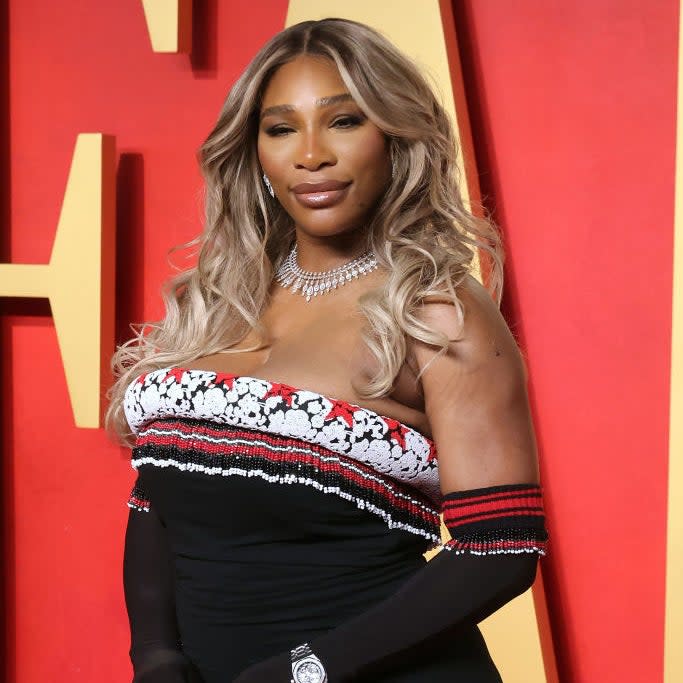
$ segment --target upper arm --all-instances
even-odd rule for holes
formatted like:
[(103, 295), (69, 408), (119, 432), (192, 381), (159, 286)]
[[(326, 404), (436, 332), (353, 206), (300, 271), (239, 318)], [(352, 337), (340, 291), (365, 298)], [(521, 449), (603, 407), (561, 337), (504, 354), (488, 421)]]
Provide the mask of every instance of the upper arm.
[[(526, 368), (519, 349), (505, 321), (487, 291), (472, 278), (468, 278), (457, 292), (464, 308), (464, 323), (458, 341), (450, 341), (446, 353), (435, 357), (438, 349), (413, 339), (410, 349), (420, 370), (426, 368), (421, 377), (426, 412), (437, 449), (442, 492), (516, 483), (538, 483), (539, 479), (535, 436), (531, 419), (526, 388)], [(459, 328), (454, 306), (443, 303), (429, 303), (422, 307), (421, 318), (430, 328), (444, 332), (450, 339), (454, 338), (453, 331)]]

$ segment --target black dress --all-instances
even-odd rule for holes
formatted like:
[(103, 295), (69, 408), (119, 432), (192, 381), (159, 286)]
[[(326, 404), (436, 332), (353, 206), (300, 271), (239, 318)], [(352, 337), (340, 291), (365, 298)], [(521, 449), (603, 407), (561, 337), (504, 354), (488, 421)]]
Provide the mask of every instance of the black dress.
[[(309, 641), (388, 597), (426, 563), (422, 553), (440, 545), (438, 471), (434, 444), (418, 431), (371, 411), (309, 391), (254, 378), (191, 370), (162, 369), (139, 378), (128, 389), (125, 404), (127, 418), (138, 437), (132, 461), (139, 474), (129, 505), (143, 513), (150, 508), (166, 528), (174, 565), (176, 613), (183, 651), (207, 683), (228, 683), (251, 664)], [(366, 679), (378, 682), (446, 681), (474, 683), (497, 683), (501, 681), (477, 626), (467, 626), (405, 654), (397, 664)]]

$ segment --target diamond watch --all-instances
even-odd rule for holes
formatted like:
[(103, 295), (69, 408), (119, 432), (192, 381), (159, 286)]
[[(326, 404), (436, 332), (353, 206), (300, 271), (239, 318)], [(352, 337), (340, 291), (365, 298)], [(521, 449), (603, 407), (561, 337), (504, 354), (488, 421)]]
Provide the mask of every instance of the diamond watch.
[(291, 683), (327, 683), (327, 675), (323, 665), (319, 658), (313, 653), (307, 642), (291, 650), (292, 672), (292, 676)]

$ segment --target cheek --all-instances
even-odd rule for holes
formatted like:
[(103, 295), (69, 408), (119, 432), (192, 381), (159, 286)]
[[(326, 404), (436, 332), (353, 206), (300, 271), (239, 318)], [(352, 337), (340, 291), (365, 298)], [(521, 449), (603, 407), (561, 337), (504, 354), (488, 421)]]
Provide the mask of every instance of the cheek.
[(391, 175), (388, 145), (383, 135), (367, 135), (363, 141), (354, 149), (354, 167), (362, 181), (362, 198), (367, 201), (373, 201), (385, 188)]
[(272, 154), (270, 153), (269, 146), (266, 141), (262, 141), (262, 139), (260, 135), (257, 141), (257, 155), (260, 165), (267, 175), (269, 170), (272, 165)]
[(259, 136), (257, 143), (257, 156), (262, 169), (272, 179), (279, 175), (278, 169), (282, 166), (282, 161), (280, 158), (282, 155), (281, 151), (266, 137)]

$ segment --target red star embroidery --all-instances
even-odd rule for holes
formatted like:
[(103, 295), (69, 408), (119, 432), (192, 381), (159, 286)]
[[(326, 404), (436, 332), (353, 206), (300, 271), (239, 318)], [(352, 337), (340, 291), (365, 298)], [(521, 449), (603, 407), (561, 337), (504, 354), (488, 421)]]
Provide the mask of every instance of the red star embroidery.
[(297, 391), (295, 388), (285, 384), (275, 383), (271, 383), (271, 386), (265, 394), (264, 399), (274, 396), (281, 397), (288, 406), (292, 407), (292, 396)]
[(402, 449), (405, 449), (405, 439), (408, 429), (404, 424), (392, 418), (386, 417), (383, 419), (389, 430), (390, 437), (396, 441), (400, 445)]
[(343, 401), (336, 400), (332, 402), (332, 407), (325, 417), (325, 420), (330, 420), (337, 417), (341, 417), (350, 428), (353, 424), (353, 410), (351, 405)]
[(163, 379), (164, 382), (170, 378), (173, 377), (176, 383), (180, 384), (182, 380), (182, 377), (184, 373), (184, 370), (180, 368), (172, 368)]
[(433, 460), (437, 459), (437, 450), (435, 444), (432, 442), (430, 442), (429, 447), (429, 454), (428, 452), (427, 462), (431, 462)]
[(237, 375), (226, 373), (215, 373), (215, 377), (213, 381), (214, 385), (218, 385), (222, 384), (228, 388), (228, 390), (232, 390), (234, 381)]
[(144, 384), (145, 381), (148, 373), (144, 373), (137, 378), (137, 384)]

